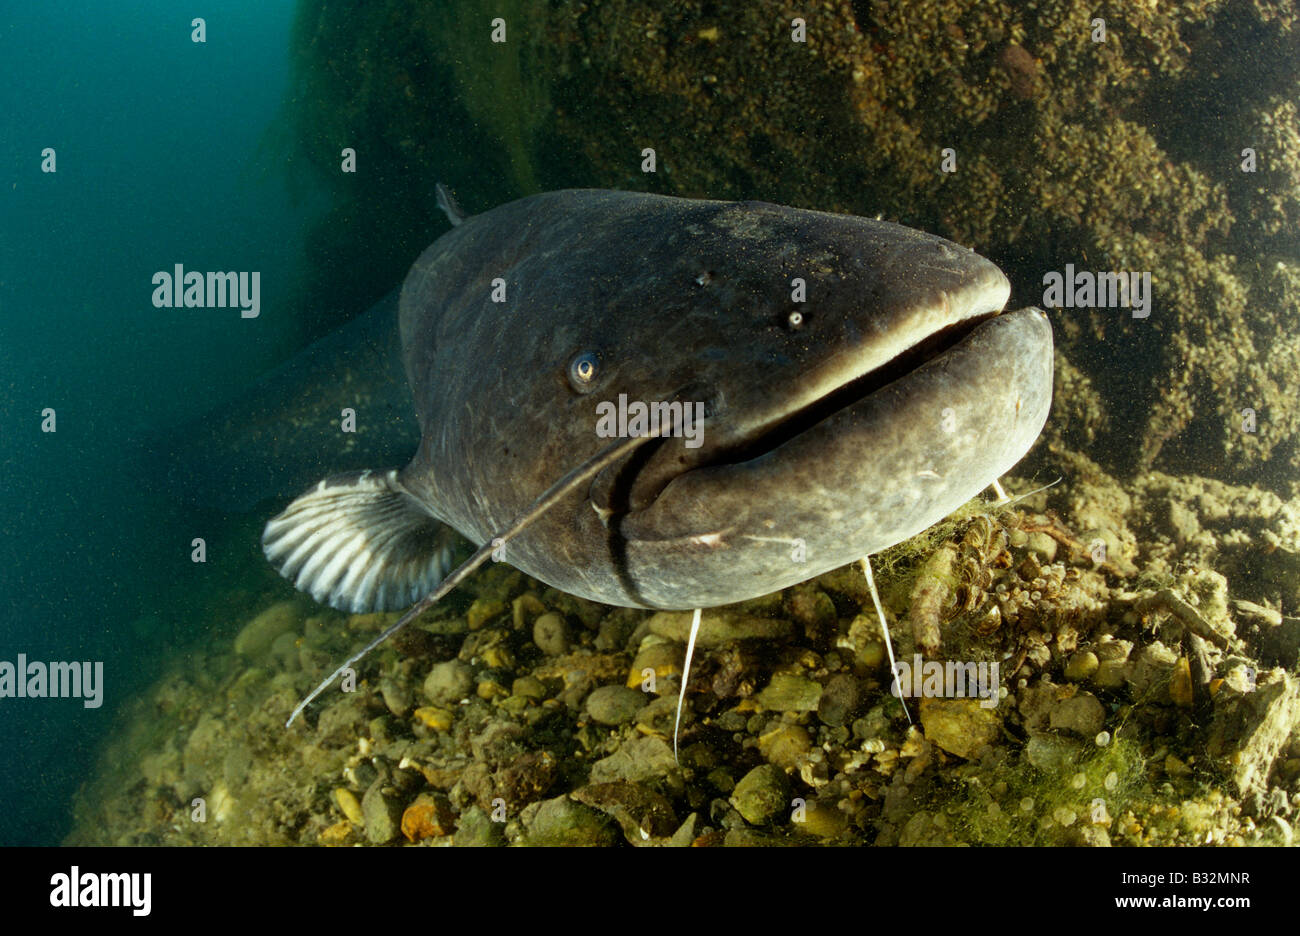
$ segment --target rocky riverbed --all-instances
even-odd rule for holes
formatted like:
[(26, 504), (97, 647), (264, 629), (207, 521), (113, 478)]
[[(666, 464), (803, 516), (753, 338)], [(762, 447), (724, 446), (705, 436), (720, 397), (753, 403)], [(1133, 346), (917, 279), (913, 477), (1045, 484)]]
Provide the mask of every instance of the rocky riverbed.
[[(1033, 458), (1044, 469), (1067, 468), (1068, 479), (999, 510), (980, 500), (936, 528), (875, 558), (875, 567), (899, 660), (997, 664), (996, 698), (897, 698), (891, 695), (885, 649), (860, 569), (847, 567), (781, 593), (706, 613), (688, 689), (679, 760), (672, 755), (673, 721), (690, 614), (608, 608), (559, 593), (503, 565), (487, 568), (453, 597), (361, 664), (353, 691), (330, 690), (289, 730), (283, 724), (294, 704), (343, 658), (394, 618), (386, 614), (347, 617), (311, 604), (268, 577), (260, 605), (237, 630), (178, 659), (173, 672), (126, 709), (78, 803), (74, 843), (476, 844), (1290, 844), (1300, 796), (1300, 619), (1283, 614), (1300, 591), (1300, 502), (1200, 478), (1152, 475), (1139, 486), (1120, 485), (1081, 455), (1052, 452), (1044, 443)], [(1027, 479), (1012, 479), (1011, 493), (1036, 486)]]

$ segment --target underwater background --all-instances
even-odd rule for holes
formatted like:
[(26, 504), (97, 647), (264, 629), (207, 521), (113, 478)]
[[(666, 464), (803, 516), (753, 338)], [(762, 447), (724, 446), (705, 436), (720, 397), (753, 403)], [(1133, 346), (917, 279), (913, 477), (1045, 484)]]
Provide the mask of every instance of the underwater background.
[[(5, 660), (103, 660), (107, 683), (102, 707), (86, 710), (80, 700), (6, 699), (0, 717), (7, 769), (0, 774), (5, 797), (17, 806), (0, 817), (0, 842), (54, 844), (70, 827), (69, 798), (85, 777), (117, 707), (157, 678), (161, 659), (202, 634), (187, 545), (197, 529), (157, 487), (151, 434), (220, 405), (275, 362), (295, 336), (295, 328), (275, 312), (298, 287), (309, 197), (294, 204), (281, 171), (258, 162), (259, 148), (281, 107), (289, 73), (288, 40), (293, 11), (287, 4), (219, 3), (221, 24), (203, 45), (190, 42), (189, 17), (170, 1), (118, 4), (52, 3), (7, 5), (0, 17), (0, 150), (5, 170), (0, 228), (0, 458), (6, 474), (0, 497), (4, 534), (0, 541)], [(155, 309), (151, 276), (180, 261), (194, 269), (262, 270), (264, 315), (242, 322), (238, 310)], [(55, 409), (56, 432), (41, 432), (41, 411)], [(41, 172), (42, 152), (54, 148), (56, 172)]]
[[(1, 660), (103, 660), (104, 702), (0, 698), (4, 843), (731, 843), (1289, 844), (1300, 797), (1300, 406), (1300, 16), (1290, 3), (1199, 0), (1173, 5), (1039, 3), (828, 3), (466, 0), (212, 4), (197, 14), (163, 1), (108, 6), (50, 3), (0, 14), (0, 151), (6, 171), (0, 226)], [(923, 610), (943, 623), (945, 658), (1007, 661), (1010, 703), (993, 716), (947, 699), (927, 707), (913, 731), (887, 690), (881, 645), (859, 581), (846, 571), (717, 614), (697, 657), (696, 732), (677, 767), (667, 746), (684, 634), (682, 617), (599, 607), (494, 567), (361, 667), (364, 689), (284, 732), (290, 706), (391, 615), (342, 616), (299, 597), (261, 560), (260, 527), (298, 487), (335, 469), (401, 462), (409, 424), (356, 440), (359, 454), (320, 441), (324, 394), (379, 367), (332, 369), (329, 347), (306, 361), (294, 353), (381, 307), (420, 251), (447, 228), (433, 191), (447, 181), (470, 215), (535, 192), (587, 185), (875, 215), (952, 239), (995, 261), (1014, 283), (1010, 308), (1045, 303), (1043, 275), (1054, 270), (1148, 271), (1155, 288), (1149, 318), (1114, 308), (1048, 308), (1057, 340), (1055, 404), (1042, 438), (1006, 483), (1013, 496), (1062, 480), (1003, 511), (978, 505), (881, 557), (879, 574), (900, 657), (910, 658)], [(190, 270), (259, 270), (261, 310), (154, 308), (152, 275), (180, 263)], [(663, 677), (654, 702), (625, 682), (648, 666)], [(356, 148), (357, 172), (340, 171), (345, 147)], [(382, 384), (357, 390), (397, 407)], [(657, 171), (643, 172), (643, 147), (656, 149)], [(805, 799), (808, 814), (788, 819), (791, 797)], [(195, 796), (211, 815), (192, 822)]]

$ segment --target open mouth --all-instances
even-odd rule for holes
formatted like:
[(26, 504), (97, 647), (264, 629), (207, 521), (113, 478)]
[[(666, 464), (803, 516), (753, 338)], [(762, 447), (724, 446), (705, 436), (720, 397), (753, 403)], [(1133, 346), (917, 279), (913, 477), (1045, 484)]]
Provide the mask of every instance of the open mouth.
[[(687, 449), (675, 438), (660, 438), (643, 446), (624, 463), (609, 468), (592, 483), (591, 501), (614, 513), (640, 510), (651, 504), (674, 478), (696, 468), (745, 463), (770, 453), (839, 412), (859, 402), (950, 351), (983, 324), (1001, 314), (998, 308), (962, 319), (937, 330), (888, 361), (832, 389), (810, 403), (780, 417), (767, 426), (736, 441)], [(725, 409), (706, 402), (707, 417), (725, 417)]]

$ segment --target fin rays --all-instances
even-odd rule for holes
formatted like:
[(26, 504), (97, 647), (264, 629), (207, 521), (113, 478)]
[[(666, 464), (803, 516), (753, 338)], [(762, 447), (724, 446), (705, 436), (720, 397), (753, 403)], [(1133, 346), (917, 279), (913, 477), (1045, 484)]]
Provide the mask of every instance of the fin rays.
[(309, 593), (317, 601), (351, 613), (400, 609), (437, 586), (449, 569), (453, 553), (442, 526), (401, 486), (396, 469), (383, 472), (366, 471), (329, 477), (291, 503), (283, 512), (267, 523), (263, 536), (263, 551), (270, 562), (299, 589)]

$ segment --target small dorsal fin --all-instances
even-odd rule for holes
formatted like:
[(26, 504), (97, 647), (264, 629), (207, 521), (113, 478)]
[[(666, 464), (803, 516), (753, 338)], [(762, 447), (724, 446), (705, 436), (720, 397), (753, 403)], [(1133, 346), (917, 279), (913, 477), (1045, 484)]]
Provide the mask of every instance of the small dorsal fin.
[(448, 187), (439, 181), (435, 187), (437, 205), (444, 212), (452, 226), (457, 226), (465, 220), (466, 216)]

